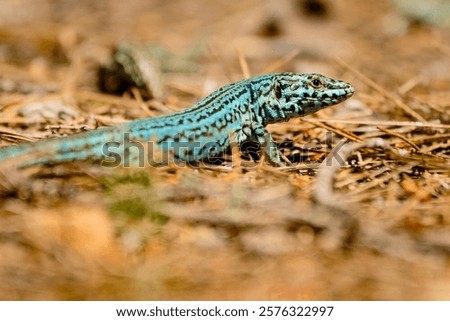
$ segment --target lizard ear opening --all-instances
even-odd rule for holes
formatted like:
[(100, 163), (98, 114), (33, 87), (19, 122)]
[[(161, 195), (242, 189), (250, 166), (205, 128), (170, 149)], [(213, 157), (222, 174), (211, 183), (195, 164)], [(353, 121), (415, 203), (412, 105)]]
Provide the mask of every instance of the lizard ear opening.
[(283, 89), (281, 85), (277, 80), (275, 83), (274, 89), (275, 95), (275, 96), (277, 99), (281, 99), (282, 95), (282, 89)]

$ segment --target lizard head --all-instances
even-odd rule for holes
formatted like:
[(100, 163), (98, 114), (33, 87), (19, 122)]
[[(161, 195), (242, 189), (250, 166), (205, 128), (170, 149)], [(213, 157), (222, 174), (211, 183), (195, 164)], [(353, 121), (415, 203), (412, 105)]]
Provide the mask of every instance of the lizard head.
[(339, 103), (347, 99), (353, 95), (354, 91), (354, 87), (350, 84), (343, 81), (332, 79), (319, 74), (306, 74), (282, 73), (273, 75), (268, 94), (266, 99), (260, 103), (263, 112), (268, 123), (286, 121), (292, 117), (308, 115), (325, 108)]

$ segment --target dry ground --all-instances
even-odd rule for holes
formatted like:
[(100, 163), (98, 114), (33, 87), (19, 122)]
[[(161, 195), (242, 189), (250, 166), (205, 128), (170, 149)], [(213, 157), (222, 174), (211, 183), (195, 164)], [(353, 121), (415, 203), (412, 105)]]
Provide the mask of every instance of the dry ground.
[[(182, 1), (93, 1), (6, 0), (0, 14), (0, 146), (69, 134), (126, 120), (158, 115), (184, 108), (221, 85), (252, 75), (275, 71), (318, 72), (353, 83), (357, 91), (353, 99), (304, 119), (297, 119), (268, 128), (294, 165), (284, 170), (247, 161), (241, 166), (199, 166), (112, 170), (84, 162), (19, 170), (10, 164), (0, 167), (0, 299), (17, 300), (39, 299), (217, 300), (450, 300), (450, 30), (443, 27), (427, 25), (402, 16), (386, 1), (337, 0), (333, 1)], [(163, 98), (145, 101), (136, 90), (117, 96), (99, 93), (96, 85), (98, 66), (107, 60), (111, 49), (119, 40), (160, 45), (178, 54), (199, 46), (199, 70), (191, 74), (165, 73)], [(317, 167), (326, 157), (346, 157), (348, 162), (342, 169), (334, 166)], [(341, 149), (333, 149), (342, 138), (349, 142)]]

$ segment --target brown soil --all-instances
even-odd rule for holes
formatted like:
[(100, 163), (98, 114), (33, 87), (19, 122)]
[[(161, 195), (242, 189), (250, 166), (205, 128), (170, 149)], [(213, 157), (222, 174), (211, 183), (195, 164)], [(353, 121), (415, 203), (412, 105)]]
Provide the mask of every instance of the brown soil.
[[(333, 1), (189, 1), (93, 1), (5, 0), (0, 13), (0, 146), (71, 134), (84, 130), (127, 120), (159, 115), (188, 106), (222, 85), (252, 75), (276, 71), (317, 72), (353, 83), (357, 93), (348, 101), (308, 117), (268, 127), (277, 142), (284, 142), (282, 151), (293, 163), (290, 169), (276, 168), (248, 160), (231, 168), (228, 163), (213, 168), (209, 165), (136, 169), (108, 169), (86, 162), (18, 169), (8, 164), (0, 166), (0, 299), (13, 300), (450, 300), (450, 30), (414, 21), (395, 10), (388, 1), (337, 0)], [(98, 67), (109, 59), (112, 47), (120, 41), (155, 44), (180, 55), (197, 46), (199, 70), (189, 74), (177, 72), (163, 74), (164, 96), (155, 100), (145, 100), (136, 89), (117, 97), (97, 90)], [(347, 157), (347, 166), (314, 166), (332, 157)], [(334, 148), (342, 138), (349, 141), (344, 149)]]

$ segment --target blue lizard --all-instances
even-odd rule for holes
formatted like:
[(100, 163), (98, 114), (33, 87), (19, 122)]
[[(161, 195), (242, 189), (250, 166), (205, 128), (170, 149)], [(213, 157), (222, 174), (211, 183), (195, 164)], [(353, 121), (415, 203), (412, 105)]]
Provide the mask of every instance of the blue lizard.
[(162, 151), (170, 151), (176, 159), (190, 162), (220, 155), (233, 143), (240, 145), (246, 141), (255, 141), (261, 145), (266, 156), (271, 163), (279, 166), (283, 165), (279, 152), (275, 145), (272, 137), (265, 127), (267, 124), (286, 121), (293, 117), (301, 117), (341, 102), (352, 96), (354, 92), (353, 86), (348, 83), (316, 74), (277, 73), (259, 76), (229, 84), (215, 91), (191, 107), (172, 114), (156, 117), (137, 120), (110, 127), (101, 128), (72, 136), (46, 139), (33, 143), (27, 143), (0, 149), (0, 161), (19, 157), (18, 165), (22, 166), (92, 159), (102, 159), (125, 155), (127, 149), (125, 139), (131, 144), (135, 142), (154, 142)]

